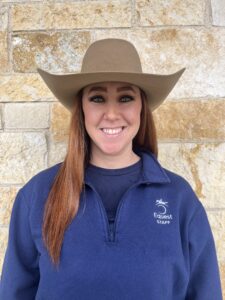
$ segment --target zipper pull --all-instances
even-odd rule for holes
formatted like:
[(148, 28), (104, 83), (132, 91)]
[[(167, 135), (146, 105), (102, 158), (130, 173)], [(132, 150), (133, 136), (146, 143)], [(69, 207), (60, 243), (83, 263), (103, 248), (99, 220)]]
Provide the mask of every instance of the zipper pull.
[(110, 232), (110, 241), (114, 241), (114, 233), (111, 229)]

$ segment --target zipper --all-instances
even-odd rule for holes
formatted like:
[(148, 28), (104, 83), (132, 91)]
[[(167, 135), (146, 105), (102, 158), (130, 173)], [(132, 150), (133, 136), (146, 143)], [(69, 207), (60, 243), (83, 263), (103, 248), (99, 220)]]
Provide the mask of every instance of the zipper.
[(107, 234), (108, 232), (107, 241), (110, 242), (115, 242), (115, 234), (117, 226), (117, 221), (120, 211), (125, 199), (125, 197), (130, 190), (141, 183), (146, 183), (150, 184), (150, 182), (148, 181), (141, 181), (137, 182), (128, 188), (124, 194), (123, 195), (119, 203), (116, 211), (116, 215), (113, 223), (112, 230), (108, 219), (107, 213), (100, 196), (99, 194), (93, 186), (89, 183), (88, 183), (95, 192), (97, 195), (97, 199), (102, 211), (103, 212), (107, 228)]
[[(100, 196), (99, 194), (91, 184), (91, 186), (92, 188), (97, 195), (97, 200), (101, 208), (102, 213), (103, 211), (105, 222), (106, 222), (107, 230), (107, 235), (108, 233), (107, 239), (109, 242), (113, 242), (115, 238), (114, 235), (114, 225), (112, 231), (111, 229), (108, 218), (106, 211)], [(114, 219), (114, 223), (113, 225), (115, 224), (115, 220)]]

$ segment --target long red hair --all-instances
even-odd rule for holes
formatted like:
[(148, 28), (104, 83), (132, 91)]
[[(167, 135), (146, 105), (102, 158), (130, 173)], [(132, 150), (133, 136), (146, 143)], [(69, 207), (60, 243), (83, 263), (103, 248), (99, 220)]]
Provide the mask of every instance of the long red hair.
[[(70, 121), (68, 147), (66, 155), (55, 178), (47, 199), (44, 210), (43, 225), (42, 230), (43, 240), (51, 258), (53, 265), (58, 266), (60, 259), (60, 254), (65, 231), (76, 215), (79, 207), (79, 200), (81, 192), (84, 186), (84, 175), (85, 169), (90, 159), (90, 138), (86, 131), (84, 123), (84, 116), (82, 108), (82, 96), (83, 90), (81, 90), (78, 95), (80, 101), (75, 101)], [(151, 151), (157, 158), (158, 154), (158, 149), (156, 131), (152, 113), (148, 105), (145, 93), (140, 88), (142, 104), (140, 128), (137, 134), (133, 140), (133, 147), (141, 147)]]

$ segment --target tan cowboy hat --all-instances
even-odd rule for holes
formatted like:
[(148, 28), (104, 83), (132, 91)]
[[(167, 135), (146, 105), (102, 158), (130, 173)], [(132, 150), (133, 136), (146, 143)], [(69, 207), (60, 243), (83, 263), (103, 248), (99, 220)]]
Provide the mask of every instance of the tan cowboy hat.
[(126, 40), (114, 38), (108, 38), (93, 42), (87, 50), (83, 58), (81, 71), (80, 73), (58, 74), (53, 74), (45, 71), (39, 68), (37, 70), (48, 87), (59, 101), (70, 111), (72, 111), (74, 101), (77, 100), (77, 95), (80, 89), (90, 84), (108, 81), (116, 81), (130, 83), (135, 85), (142, 89), (146, 94), (149, 106), (152, 111), (158, 107), (164, 100), (173, 88), (186, 68), (181, 69), (177, 72), (172, 74), (166, 75), (153, 74), (143, 73), (139, 56), (137, 51), (133, 44)]

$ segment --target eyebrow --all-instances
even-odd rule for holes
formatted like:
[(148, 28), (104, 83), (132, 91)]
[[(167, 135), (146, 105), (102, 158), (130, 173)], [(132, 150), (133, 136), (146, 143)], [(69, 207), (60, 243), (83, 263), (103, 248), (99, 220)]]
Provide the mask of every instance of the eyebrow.
[[(107, 92), (107, 89), (103, 87), (99, 86), (94, 86), (96, 87), (92, 87), (89, 91), (88, 94), (93, 91), (102, 91)], [(136, 93), (134, 89), (130, 86), (125, 86), (117, 88), (118, 93), (119, 92), (121, 91), (125, 91), (129, 90), (134, 92), (135, 93)]]

